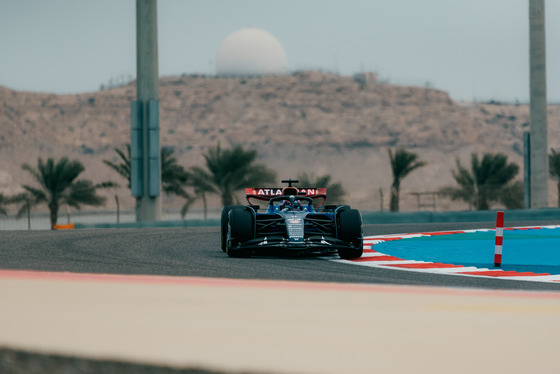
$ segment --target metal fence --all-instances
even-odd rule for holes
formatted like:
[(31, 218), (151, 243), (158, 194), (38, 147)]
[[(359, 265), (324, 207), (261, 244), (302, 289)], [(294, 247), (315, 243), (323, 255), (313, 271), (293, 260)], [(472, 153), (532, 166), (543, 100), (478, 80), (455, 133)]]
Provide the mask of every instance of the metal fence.
[[(62, 224), (72, 223), (77, 224), (115, 224), (119, 223), (123, 224), (136, 222), (135, 214), (134, 210), (126, 210), (118, 212), (116, 210), (92, 211), (87, 211), (83, 211), (71, 212), (61, 211), (59, 215), (57, 223)], [(17, 218), (13, 213), (6, 216), (0, 214), (0, 230), (50, 230), (50, 218), (48, 212), (32, 212), (28, 218), (25, 214), (22, 218)], [(163, 210), (162, 215), (162, 221), (183, 221), (178, 210)], [(203, 209), (193, 209), (187, 213), (185, 220), (205, 220)], [(206, 219), (215, 219), (220, 217), (221, 209), (214, 208), (208, 210)]]

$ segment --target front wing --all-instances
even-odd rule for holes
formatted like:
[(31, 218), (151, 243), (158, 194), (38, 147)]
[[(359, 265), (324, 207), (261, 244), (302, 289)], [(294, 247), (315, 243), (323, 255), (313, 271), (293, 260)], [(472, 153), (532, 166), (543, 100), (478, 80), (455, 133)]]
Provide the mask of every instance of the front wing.
[(239, 243), (237, 248), (251, 250), (284, 249), (296, 252), (305, 253), (336, 253), (341, 248), (354, 248), (353, 244), (333, 237), (320, 235), (307, 237), (301, 242), (294, 242), (289, 240), (291, 239), (278, 235), (270, 235)]

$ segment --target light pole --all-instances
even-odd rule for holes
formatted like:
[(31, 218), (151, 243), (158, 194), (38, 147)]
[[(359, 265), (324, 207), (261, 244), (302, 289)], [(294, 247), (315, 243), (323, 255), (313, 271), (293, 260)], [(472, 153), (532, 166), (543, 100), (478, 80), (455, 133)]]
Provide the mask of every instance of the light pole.
[(548, 140), (546, 80), (546, 57), (545, 34), (545, 15), (544, 0), (529, 0), (530, 55), (530, 175), (530, 187), (531, 193), (530, 200), (531, 208), (548, 208)]
[(136, 0), (137, 62), (137, 101), (131, 103), (131, 188), (132, 194), (136, 199), (136, 221), (157, 221), (161, 219), (161, 167), (159, 137), (159, 86), (157, 40), (157, 0)]

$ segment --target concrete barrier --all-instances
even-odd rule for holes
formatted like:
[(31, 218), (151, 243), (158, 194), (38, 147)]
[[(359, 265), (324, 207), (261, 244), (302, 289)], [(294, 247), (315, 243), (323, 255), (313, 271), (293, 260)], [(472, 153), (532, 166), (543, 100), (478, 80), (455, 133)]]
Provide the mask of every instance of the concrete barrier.
[[(375, 224), (416, 223), (431, 223), (454, 222), (494, 222), (497, 210), (489, 210), (485, 211), (440, 212), (404, 212), (400, 213), (382, 212), (362, 212), (362, 216), (364, 224)], [(509, 221), (545, 221), (560, 220), (560, 209), (556, 208), (546, 208), (548, 209), (528, 210), (509, 210), (505, 211)]]

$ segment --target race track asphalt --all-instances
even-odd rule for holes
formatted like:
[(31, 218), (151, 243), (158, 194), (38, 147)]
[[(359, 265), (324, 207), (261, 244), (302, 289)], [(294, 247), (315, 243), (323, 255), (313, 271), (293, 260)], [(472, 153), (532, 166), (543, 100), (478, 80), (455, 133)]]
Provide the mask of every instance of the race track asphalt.
[[(205, 228), (100, 229), (94, 230), (40, 231), (5, 231), (1, 233), (0, 252), (0, 268), (89, 273), (139, 274), (247, 279), (260, 279), (329, 282), (410, 285), (500, 289), (547, 290), (560, 291), (560, 284), (556, 284), (431, 274), (353, 266), (333, 262), (314, 257), (263, 256), (237, 259), (230, 258), (220, 250), (219, 227)], [(364, 225), (364, 234), (369, 235), (490, 228), (488, 223), (428, 223), (422, 224)], [(508, 226), (523, 226), (551, 224), (559, 224), (555, 222), (510, 222)]]

